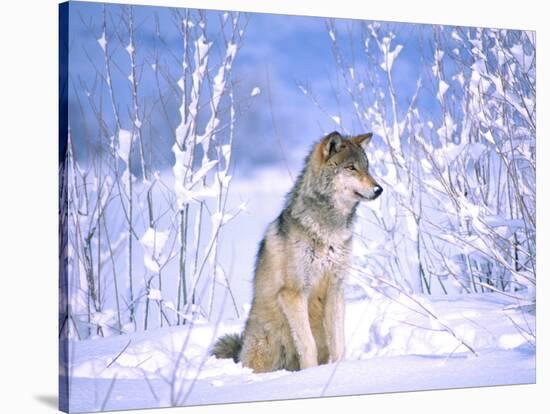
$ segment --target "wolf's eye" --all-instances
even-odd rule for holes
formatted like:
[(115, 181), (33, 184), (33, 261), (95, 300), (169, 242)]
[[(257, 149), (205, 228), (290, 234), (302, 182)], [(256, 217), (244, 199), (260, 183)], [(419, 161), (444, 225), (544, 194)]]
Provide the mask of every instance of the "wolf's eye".
[(354, 165), (349, 165), (345, 167), (347, 170), (352, 171), (357, 171)]

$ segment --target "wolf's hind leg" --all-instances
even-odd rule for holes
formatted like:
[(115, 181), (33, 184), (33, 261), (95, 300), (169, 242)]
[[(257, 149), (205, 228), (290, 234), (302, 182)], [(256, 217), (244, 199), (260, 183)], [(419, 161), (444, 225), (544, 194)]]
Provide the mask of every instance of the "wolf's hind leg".
[(317, 349), (309, 321), (307, 296), (303, 293), (296, 290), (284, 288), (278, 293), (278, 301), (287, 320), (299, 359), (300, 365), (300, 369), (316, 366), (318, 364), (317, 357)]
[(269, 372), (274, 370), (274, 355), (265, 336), (255, 335), (249, 335), (244, 337), (243, 347), (240, 355), (240, 359), (243, 365), (250, 368), (256, 373), (265, 372)]

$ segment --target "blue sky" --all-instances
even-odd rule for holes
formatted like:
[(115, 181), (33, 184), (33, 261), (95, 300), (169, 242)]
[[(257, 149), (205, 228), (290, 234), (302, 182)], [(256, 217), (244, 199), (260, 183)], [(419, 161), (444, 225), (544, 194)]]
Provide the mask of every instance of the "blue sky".
[[(363, 132), (353, 119), (351, 109), (337, 75), (337, 70), (325, 18), (264, 14), (248, 14), (245, 37), (234, 66), (233, 77), (238, 83), (236, 95), (246, 100), (254, 86), (260, 87), (262, 93), (248, 102), (238, 121), (234, 155), (237, 168), (244, 172), (262, 166), (278, 164), (283, 161), (282, 149), (290, 165), (298, 165), (311, 143), (324, 134), (338, 128), (326, 114), (318, 110), (309, 98), (300, 91), (297, 84), (304, 84), (311, 88), (322, 107), (330, 114), (342, 116), (343, 126), (353, 133)], [(95, 92), (95, 104), (98, 109), (103, 102), (105, 119), (112, 124), (112, 115), (106, 88), (101, 96), (97, 75), (103, 68), (103, 56), (97, 41), (102, 32), (103, 8), (102, 4), (72, 2), (70, 24), (70, 69), (71, 83), (69, 91), (71, 114), (70, 119), (73, 138), (77, 145), (84, 145), (86, 133), (92, 142), (98, 139), (99, 130), (85, 90)], [(149, 108), (156, 99), (156, 84), (150, 65), (157, 50), (167, 70), (177, 79), (180, 68), (176, 59), (182, 55), (182, 46), (172, 10), (168, 8), (148, 6), (134, 6), (137, 62), (141, 69), (140, 102)], [(413, 93), (420, 66), (420, 45), (430, 45), (426, 37), (430, 32), (429, 26), (388, 23), (387, 26), (397, 33), (396, 42), (405, 44), (394, 73), (396, 85), (405, 104)], [(177, 100), (168, 94), (167, 99), (171, 119), (168, 123), (159, 112), (154, 110), (150, 121), (155, 130), (146, 127), (143, 132), (154, 140), (156, 161), (160, 169), (170, 167), (172, 162), (170, 148), (173, 142), (173, 130), (178, 123)], [(118, 46), (114, 51), (113, 85), (124, 125), (129, 125), (130, 92), (127, 77), (129, 61), (123, 47)], [(359, 21), (337, 20), (336, 25), (338, 36), (345, 37), (350, 26), (357, 38), (353, 48), (358, 69), (368, 71), (368, 65), (359, 34)], [(107, 5), (108, 36), (113, 46), (127, 35), (120, 18), (122, 10), (119, 5)], [(221, 12), (207, 11), (212, 41), (217, 42), (216, 24)], [(165, 45), (161, 44), (155, 36), (157, 18)], [(335, 93), (340, 95), (340, 107), (335, 97)]]

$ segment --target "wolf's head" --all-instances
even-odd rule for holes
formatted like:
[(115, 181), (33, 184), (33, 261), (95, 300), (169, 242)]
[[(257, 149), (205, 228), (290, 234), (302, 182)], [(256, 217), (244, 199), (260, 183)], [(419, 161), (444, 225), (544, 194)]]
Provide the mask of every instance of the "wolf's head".
[(351, 137), (344, 137), (337, 132), (333, 132), (322, 138), (317, 147), (318, 161), (320, 165), (319, 173), (332, 180), (335, 200), (347, 203), (353, 203), (366, 200), (374, 200), (383, 192), (382, 188), (369, 173), (369, 162), (364, 148), (372, 138), (372, 133), (363, 134)]

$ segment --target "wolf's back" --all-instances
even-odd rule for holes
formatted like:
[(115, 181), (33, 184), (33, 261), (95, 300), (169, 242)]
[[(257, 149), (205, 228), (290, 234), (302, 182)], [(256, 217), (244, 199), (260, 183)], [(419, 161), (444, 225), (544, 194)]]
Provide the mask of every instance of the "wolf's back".
[(215, 343), (210, 353), (217, 358), (232, 358), (235, 362), (239, 362), (239, 355), (241, 351), (243, 341), (242, 334), (226, 334), (218, 339)]

